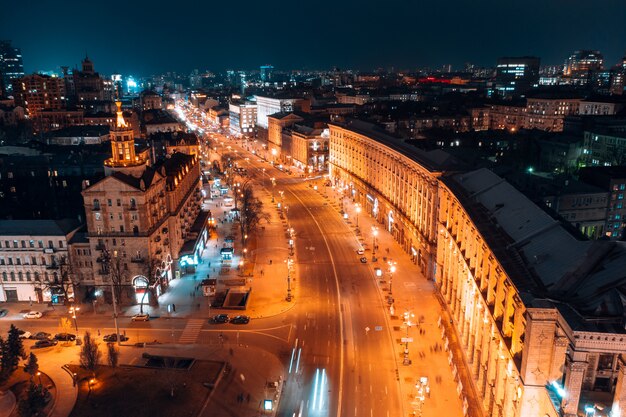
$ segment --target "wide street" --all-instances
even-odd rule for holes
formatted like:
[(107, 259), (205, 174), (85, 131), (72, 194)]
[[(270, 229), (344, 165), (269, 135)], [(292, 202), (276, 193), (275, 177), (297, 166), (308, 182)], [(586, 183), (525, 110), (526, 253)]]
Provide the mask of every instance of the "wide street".
[[(280, 375), (266, 375), (268, 380), (278, 378), (284, 382), (276, 416), (344, 416), (366, 417), (419, 415), (434, 416), (445, 410), (449, 416), (462, 416), (460, 401), (443, 388), (432, 395), (447, 399), (429, 409), (430, 394), (423, 408), (412, 399), (415, 395), (414, 379), (419, 375), (408, 375), (402, 364), (403, 344), (399, 343), (406, 329), (396, 315), (392, 317), (386, 301), (385, 280), (374, 276), (374, 265), (388, 271), (381, 252), (379, 262), (373, 265), (371, 251), (364, 252), (369, 262), (361, 262), (356, 250), (362, 247), (353, 217), (345, 219), (340, 215), (341, 206), (332, 188), (325, 186), (323, 177), (306, 179), (298, 173), (287, 174), (247, 151), (253, 144), (231, 139), (212, 131), (211, 147), (231, 147), (256, 183), (263, 186), (262, 196), (266, 210), (278, 210), (279, 202), (289, 225), (295, 232), (295, 246), (293, 283), (296, 288), (293, 307), (279, 314), (265, 316), (259, 311), (246, 326), (208, 324), (208, 311), (180, 310), (172, 314), (163, 309), (148, 322), (131, 322), (129, 315), (119, 318), (120, 331), (130, 337), (129, 343), (157, 341), (171, 348), (182, 347), (183, 340), (201, 346), (238, 347), (237, 355), (246, 355), (246, 346), (274, 354), (283, 365)], [(432, 285), (421, 275), (413, 274), (397, 280), (398, 289), (406, 280), (403, 291), (415, 301), (416, 295), (423, 294), (433, 308), (424, 327), (434, 324), (440, 312), (432, 294)], [(23, 320), (15, 310), (0, 321), (0, 330), (4, 332), (11, 321), (26, 331), (59, 332), (59, 318), (49, 314), (38, 320)], [(95, 314), (88, 304), (78, 319), (79, 334), (88, 329), (99, 335), (116, 332), (110, 314)], [(446, 356), (442, 355), (431, 362), (425, 361), (422, 372), (433, 379), (442, 373), (447, 389), (455, 388)], [(399, 260), (408, 258), (390, 237), (381, 235), (379, 240), (391, 249), (386, 255)], [(46, 362), (48, 353), (60, 352), (64, 347), (40, 350), (42, 364)], [(288, 252), (280, 251), (273, 255), (275, 262), (287, 262)], [(369, 230), (372, 221), (361, 215), (362, 231)], [(432, 344), (438, 340), (436, 327), (428, 334)], [(179, 284), (193, 288), (194, 282), (184, 277)], [(286, 280), (279, 278), (275, 282), (286, 288)], [(275, 198), (275, 204), (268, 198), (271, 192)], [(212, 314), (231, 311), (210, 310)], [(262, 262), (259, 250), (256, 263)], [(275, 177), (275, 186), (268, 180)], [(429, 347), (424, 341), (422, 350)]]

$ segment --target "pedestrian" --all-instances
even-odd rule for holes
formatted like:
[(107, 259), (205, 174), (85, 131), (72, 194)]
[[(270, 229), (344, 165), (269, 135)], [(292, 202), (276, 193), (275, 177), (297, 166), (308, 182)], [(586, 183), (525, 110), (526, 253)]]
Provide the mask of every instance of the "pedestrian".
[(175, 304), (172, 304), (172, 308), (173, 312), (176, 312)]
[(211, 262), (208, 262), (208, 266), (211, 267)]

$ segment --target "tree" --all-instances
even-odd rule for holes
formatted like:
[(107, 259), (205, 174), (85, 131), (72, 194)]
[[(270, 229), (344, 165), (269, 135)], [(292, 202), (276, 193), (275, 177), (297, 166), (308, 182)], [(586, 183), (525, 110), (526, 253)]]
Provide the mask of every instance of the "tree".
[(22, 341), (19, 337), (19, 331), (12, 323), (11, 325), (6, 339), (0, 337), (0, 383), (7, 381), (17, 368), (21, 357), (25, 357), (25, 354)]
[(121, 257), (117, 256), (117, 251), (113, 251), (113, 256), (106, 248), (102, 253), (100, 260), (102, 264), (102, 271), (109, 276), (113, 287), (113, 292), (112, 296), (115, 297), (115, 301), (119, 304), (121, 303), (121, 297), (128, 271), (126, 264), (122, 261)]
[(119, 360), (119, 349), (112, 343), (108, 343), (107, 346), (107, 359), (108, 363), (112, 368), (116, 368), (118, 364)]
[(259, 199), (255, 197), (252, 188), (248, 182), (247, 182), (242, 186), (240, 199), (241, 203), (241, 209), (239, 214), (240, 220), (240, 229), (242, 242), (242, 246), (246, 246), (246, 236), (249, 236), (257, 230), (261, 221), (264, 220), (269, 223), (270, 216), (269, 213), (263, 212), (263, 204)]
[(144, 275), (147, 280), (147, 287), (145, 292), (143, 293), (140, 304), (140, 313), (143, 314), (143, 307), (147, 294), (150, 294), (149, 302), (154, 306), (158, 306), (158, 298), (155, 289), (156, 286), (160, 280), (161, 276), (161, 268), (159, 260), (155, 259), (148, 260), (144, 264)]
[(91, 371), (95, 378), (97, 368), (98, 368), (101, 358), (101, 353), (99, 349), (99, 344), (92, 338), (91, 333), (87, 331), (84, 336), (83, 340), (83, 344), (81, 348), (80, 355), (80, 360), (81, 366), (90, 371)]
[(56, 293), (60, 290), (64, 297), (64, 303), (66, 306), (75, 295), (76, 288), (78, 287), (79, 283), (74, 281), (74, 275), (72, 267), (67, 257), (64, 256), (57, 260), (53, 259), (52, 264), (48, 265), (48, 268), (52, 270), (52, 274), (47, 275), (47, 278), (38, 274), (32, 284), (38, 289), (42, 290), (49, 289), (51, 292)]
[(28, 358), (27, 362), (24, 366), (24, 371), (29, 374), (32, 382), (33, 377), (36, 375), (39, 370), (39, 367), (37, 358), (35, 354), (31, 352)]
[(35, 384), (31, 381), (28, 389), (24, 397), (21, 398), (18, 405), (18, 412), (21, 417), (26, 417), (37, 416), (44, 407), (48, 401), (49, 395), (48, 390), (40, 384)]

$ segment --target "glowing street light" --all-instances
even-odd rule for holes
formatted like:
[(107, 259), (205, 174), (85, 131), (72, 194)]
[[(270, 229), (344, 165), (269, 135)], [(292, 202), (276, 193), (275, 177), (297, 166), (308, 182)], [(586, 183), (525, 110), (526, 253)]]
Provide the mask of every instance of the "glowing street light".
[(389, 261), (390, 280), (389, 291), (390, 297), (392, 294), (392, 290), (393, 274), (395, 273), (396, 269), (395, 262), (393, 262)]
[(70, 306), (69, 312), (74, 321), (75, 327), (76, 332), (78, 333), (77, 319), (77, 313), (80, 309), (80, 307), (76, 307), (72, 306), (71, 308)]
[(357, 203), (355, 207), (356, 213), (356, 227), (358, 230), (359, 226), (358, 223), (359, 213), (361, 212), (361, 208), (360, 204)]
[(372, 232), (373, 244), (372, 253), (373, 257), (375, 257), (376, 251), (376, 240), (378, 233), (378, 229), (376, 226), (372, 226)]

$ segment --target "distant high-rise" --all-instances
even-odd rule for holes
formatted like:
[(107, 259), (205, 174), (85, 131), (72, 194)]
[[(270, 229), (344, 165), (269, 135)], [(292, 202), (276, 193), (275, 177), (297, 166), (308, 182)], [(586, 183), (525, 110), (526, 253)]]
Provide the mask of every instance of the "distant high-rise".
[(11, 41), (0, 41), (0, 76), (2, 79), (0, 83), (0, 96), (5, 95), (12, 95), (12, 80), (20, 78), (24, 76), (23, 63), (21, 51), (19, 48), (12, 47)]
[(533, 87), (538, 85), (540, 59), (537, 57), (503, 57), (498, 59), (496, 69), (494, 86), (491, 92), (496, 95), (506, 98), (522, 95)]
[(44, 110), (57, 110), (62, 109), (66, 106), (65, 87), (65, 83), (63, 79), (56, 77), (52, 77), (45, 75), (33, 74), (13, 80), (13, 93), (16, 105), (21, 106), (25, 109), (29, 118), (33, 118), (37, 116)]
[(264, 65), (260, 67), (260, 77), (262, 82), (268, 82), (272, 81), (272, 77), (274, 68), (272, 65)]
[(571, 76), (577, 73), (586, 73), (590, 71), (595, 71), (602, 70), (604, 62), (603, 60), (603, 56), (599, 51), (585, 50), (580, 50), (574, 52), (567, 60), (565, 64), (564, 73), (565, 76)]

